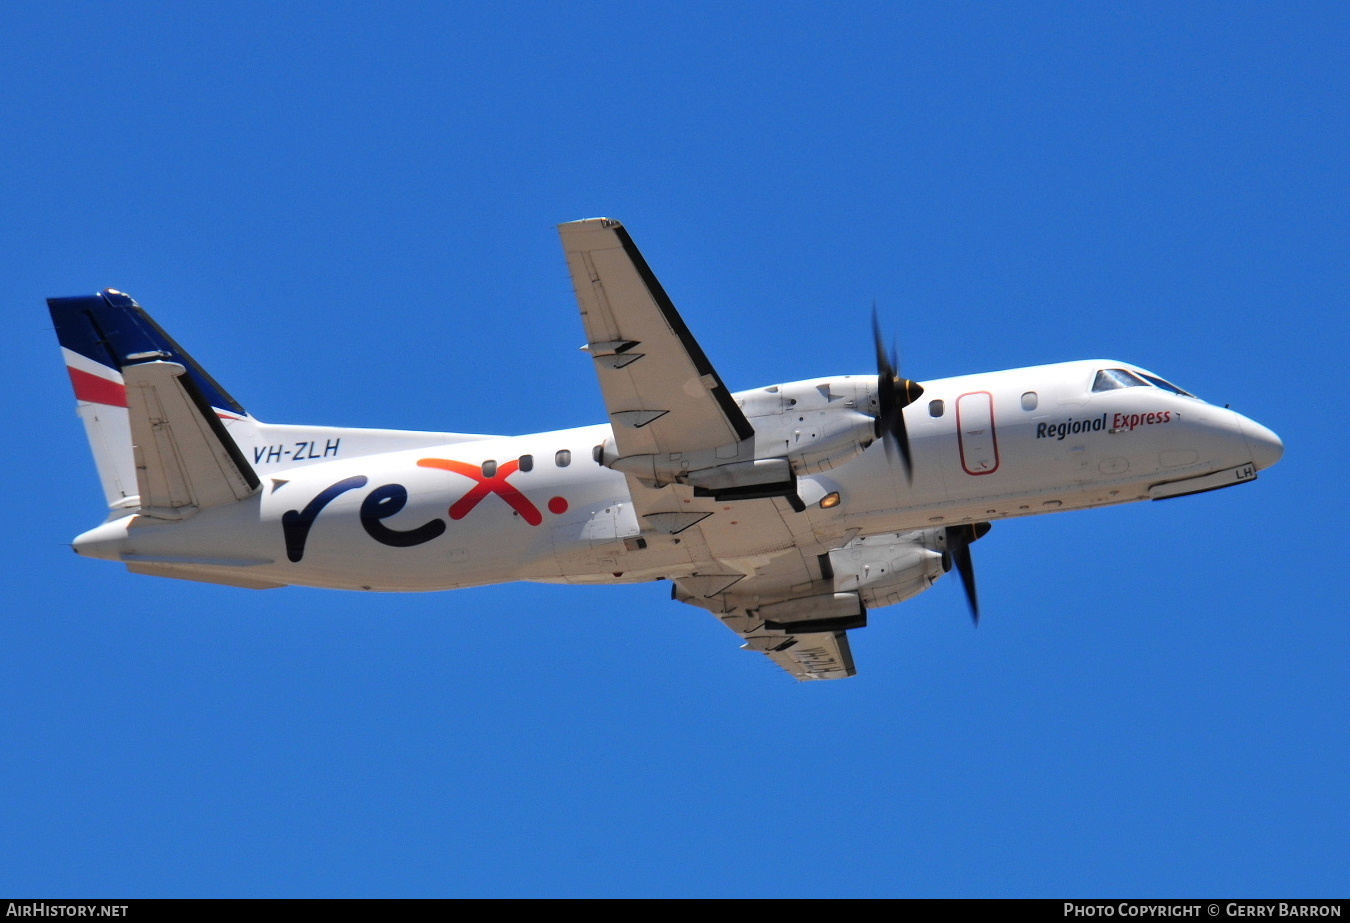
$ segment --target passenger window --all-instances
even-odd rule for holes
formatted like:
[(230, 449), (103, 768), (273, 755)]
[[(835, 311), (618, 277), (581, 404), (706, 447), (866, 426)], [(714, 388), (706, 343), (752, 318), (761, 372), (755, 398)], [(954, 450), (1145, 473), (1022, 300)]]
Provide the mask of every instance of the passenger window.
[(1146, 383), (1131, 372), (1121, 369), (1106, 369), (1098, 372), (1092, 388), (1093, 392), (1100, 392), (1132, 387), (1147, 387)]
[(603, 464), (603, 457), (604, 443), (593, 446), (592, 455), (593, 460), (598, 464)]
[(570, 450), (563, 449), (558, 451), (555, 455), (555, 463), (557, 467), (564, 468), (570, 465), (571, 461), (571, 454)]
[(1024, 411), (1032, 411), (1036, 409), (1038, 405), (1038, 394), (1033, 391), (1029, 391), (1022, 394), (1021, 399), (1021, 406)]
[(533, 456), (529, 454), (520, 456), (519, 461), (519, 470), (522, 472), (530, 472), (533, 467)]
[(497, 470), (497, 462), (494, 460), (487, 460), (482, 463), (482, 476), (485, 478), (490, 478), (495, 477)]
[(940, 399), (929, 401), (929, 415), (935, 418), (943, 416), (945, 409), (944, 401)]

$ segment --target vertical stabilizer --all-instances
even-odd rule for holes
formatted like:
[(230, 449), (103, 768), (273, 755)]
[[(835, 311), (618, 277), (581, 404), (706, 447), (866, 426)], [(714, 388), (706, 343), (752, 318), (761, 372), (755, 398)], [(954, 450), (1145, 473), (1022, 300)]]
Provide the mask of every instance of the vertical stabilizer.
[(77, 413), (82, 419), (109, 507), (115, 510), (134, 510), (141, 504), (124, 369), (149, 363), (173, 363), (184, 368), (185, 385), (221, 421), (253, 422), (242, 406), (193, 360), (131, 297), (110, 288), (94, 295), (48, 299), (48, 304), (77, 400)]

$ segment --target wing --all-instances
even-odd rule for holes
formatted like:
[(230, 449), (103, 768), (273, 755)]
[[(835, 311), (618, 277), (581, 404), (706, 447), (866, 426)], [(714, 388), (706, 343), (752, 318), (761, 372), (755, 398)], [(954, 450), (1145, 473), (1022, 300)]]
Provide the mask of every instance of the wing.
[(866, 625), (866, 612), (858, 593), (836, 593), (826, 556), (809, 563), (800, 555), (788, 555), (777, 557), (752, 575), (707, 573), (675, 579), (674, 599), (709, 610), (744, 639), (743, 649), (763, 653), (798, 680), (819, 680), (852, 677), (856, 672), (846, 630)]
[[(852, 677), (856, 671), (845, 631), (866, 625), (867, 606), (895, 603), (927, 587), (941, 572), (941, 553), (923, 548), (927, 533), (854, 539), (857, 531), (833, 535), (823, 522), (818, 533), (796, 492), (786, 459), (769, 459), (785, 469), (749, 482), (749, 489), (721, 494), (694, 479), (700, 470), (738, 462), (738, 474), (760, 463), (753, 451), (754, 428), (724, 385), (622, 225), (607, 218), (560, 224), (560, 232), (614, 435), (614, 456), (602, 462), (626, 474), (634, 507), (647, 531), (679, 536), (695, 572), (675, 578), (674, 599), (708, 609), (745, 640), (744, 648), (761, 652), (799, 680)], [(847, 561), (835, 556), (847, 546)]]
[[(836, 547), (822, 547), (799, 532), (792, 547), (748, 567), (751, 561), (714, 558), (697, 573), (675, 579), (674, 599), (712, 611), (731, 630), (746, 640), (743, 648), (764, 653), (799, 680), (832, 679), (855, 675), (853, 662), (845, 631), (866, 626), (868, 610), (899, 603), (926, 590), (945, 573), (953, 546), (950, 529), (938, 527), (914, 532), (852, 535)], [(791, 516), (778, 507), (786, 523), (796, 524), (806, 517)], [(710, 531), (700, 524), (701, 534)]]
[(751, 437), (754, 431), (620, 222), (599, 217), (558, 226), (581, 311), (589, 351), (595, 362), (620, 456), (706, 450), (734, 444)]
[[(754, 428), (724, 385), (621, 223), (602, 217), (559, 225), (588, 340), (586, 348), (594, 359), (613, 434), (612, 455), (604, 463), (626, 474), (635, 509), (647, 528), (678, 535), (710, 516), (717, 506), (672, 481), (671, 470), (702, 469), (753, 455)], [(785, 533), (773, 506), (759, 510), (771, 532)], [(653, 460), (659, 458), (670, 470), (656, 471)]]

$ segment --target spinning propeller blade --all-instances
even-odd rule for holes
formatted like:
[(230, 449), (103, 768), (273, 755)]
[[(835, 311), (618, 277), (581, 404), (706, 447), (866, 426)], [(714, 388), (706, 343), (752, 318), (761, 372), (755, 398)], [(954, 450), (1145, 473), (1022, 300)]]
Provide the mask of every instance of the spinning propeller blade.
[(987, 521), (972, 524), (946, 527), (946, 544), (951, 560), (961, 579), (974, 624), (978, 627), (979, 617), (979, 606), (970, 544), (987, 534), (992, 527)]
[(878, 379), (877, 391), (879, 408), (875, 425), (877, 437), (883, 440), (888, 457), (892, 457), (897, 450), (903, 462), (907, 479), (912, 483), (912, 455), (903, 413), (903, 409), (922, 395), (923, 389), (918, 383), (900, 376), (897, 359), (893, 347), (889, 355), (886, 350), (876, 308), (874, 303), (872, 322), (877, 361)]

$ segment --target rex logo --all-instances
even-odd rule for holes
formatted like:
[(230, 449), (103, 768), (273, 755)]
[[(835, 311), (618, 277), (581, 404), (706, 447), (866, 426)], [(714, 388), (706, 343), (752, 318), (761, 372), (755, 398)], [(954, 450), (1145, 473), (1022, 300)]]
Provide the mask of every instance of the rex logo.
[[(519, 461), (513, 460), (501, 463), (492, 476), (484, 476), (482, 467), (449, 459), (427, 458), (418, 461), (417, 466), (447, 470), (478, 482), (448, 509), (452, 520), (462, 520), (479, 502), (490, 494), (496, 493), (521, 516), (531, 527), (542, 524), (542, 516), (537, 507), (516, 488), (506, 480), (519, 469)], [(550, 501), (550, 509), (554, 507), (554, 501)]]
[[(484, 499), (493, 493), (499, 496), (531, 526), (539, 526), (543, 520), (541, 511), (507, 479), (519, 470), (519, 461), (513, 460), (500, 464), (491, 476), (485, 475), (483, 466), (442, 458), (425, 458), (418, 461), (418, 467), (442, 469), (471, 479), (475, 484), (448, 508), (451, 520), (462, 520)], [(437, 518), (411, 529), (397, 530), (385, 525), (383, 521), (401, 512), (408, 503), (408, 489), (401, 484), (391, 483), (373, 489), (361, 503), (359, 514), (361, 525), (371, 538), (389, 547), (410, 547), (426, 543), (442, 535), (447, 529), (446, 523)], [(341, 494), (367, 486), (368, 478), (364, 475), (355, 475), (334, 483), (319, 493), (301, 510), (289, 510), (282, 515), (282, 524), (288, 558), (292, 563), (302, 560), (311, 527), (324, 508)], [(568, 510), (566, 498), (555, 496), (547, 502), (549, 511), (560, 515)]]

